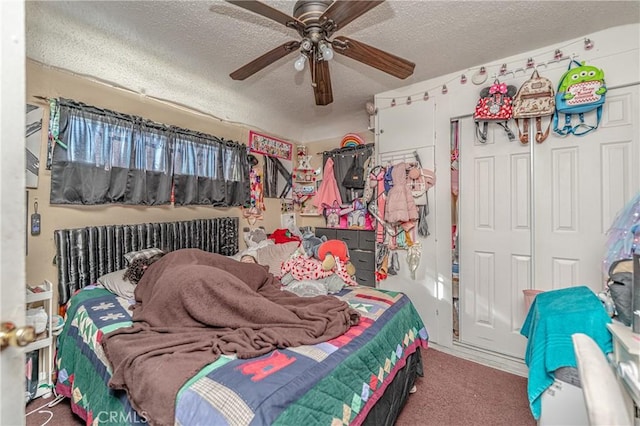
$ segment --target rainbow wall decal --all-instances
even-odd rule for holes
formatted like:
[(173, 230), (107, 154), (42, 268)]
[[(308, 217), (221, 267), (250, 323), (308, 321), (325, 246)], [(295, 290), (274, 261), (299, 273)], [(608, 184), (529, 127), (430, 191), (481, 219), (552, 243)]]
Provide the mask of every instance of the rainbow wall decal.
[(363, 139), (358, 135), (353, 133), (347, 133), (343, 138), (340, 145), (342, 148), (349, 147), (354, 147), (360, 145), (364, 145), (365, 143)]

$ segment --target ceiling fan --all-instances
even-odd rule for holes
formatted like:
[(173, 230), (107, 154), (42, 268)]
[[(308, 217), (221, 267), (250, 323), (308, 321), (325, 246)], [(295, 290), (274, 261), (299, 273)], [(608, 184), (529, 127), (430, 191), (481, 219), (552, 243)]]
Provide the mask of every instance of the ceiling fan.
[(299, 0), (294, 4), (293, 16), (288, 15), (259, 1), (243, 0), (227, 0), (228, 2), (273, 20), (297, 31), (302, 39), (289, 41), (269, 51), (231, 73), (230, 77), (235, 80), (243, 80), (285, 56), (299, 49), (300, 55), (294, 63), (295, 70), (302, 71), (308, 61), (310, 70), (316, 105), (327, 105), (333, 102), (333, 97), (328, 63), (336, 52), (401, 79), (405, 79), (413, 73), (416, 64), (409, 61), (348, 37), (340, 36), (330, 39), (333, 34), (363, 14), (381, 4), (384, 0), (367, 1), (363, 0), (354, 1), (344, 0)]

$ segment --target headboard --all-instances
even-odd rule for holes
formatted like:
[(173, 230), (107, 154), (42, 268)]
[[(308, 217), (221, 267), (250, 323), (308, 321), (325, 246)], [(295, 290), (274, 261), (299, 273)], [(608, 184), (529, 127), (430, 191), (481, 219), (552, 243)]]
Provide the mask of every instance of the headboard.
[(96, 282), (99, 276), (127, 267), (123, 256), (128, 252), (152, 247), (156, 247), (169, 251), (185, 248), (199, 248), (203, 250), (224, 255), (235, 255), (239, 249), (239, 219), (235, 217), (223, 217), (221, 218), (197, 219), (187, 221), (125, 225), (109, 225), (60, 230), (54, 232), (58, 273), (59, 304), (64, 304), (76, 290)]

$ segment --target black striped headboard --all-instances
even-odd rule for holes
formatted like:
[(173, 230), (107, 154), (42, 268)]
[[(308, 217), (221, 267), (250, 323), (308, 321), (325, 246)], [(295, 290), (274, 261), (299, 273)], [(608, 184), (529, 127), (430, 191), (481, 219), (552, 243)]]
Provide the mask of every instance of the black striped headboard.
[(153, 247), (157, 247), (167, 251), (171, 251), (183, 248), (199, 248), (206, 251), (227, 255), (235, 255), (239, 249), (239, 219), (235, 217), (221, 217), (223, 218), (197, 219), (188, 221), (123, 225), (110, 225), (60, 230), (53, 232), (56, 246), (56, 259), (58, 270), (59, 303), (63, 305), (76, 290), (96, 282), (101, 275), (126, 268), (124, 257), (127, 252)]

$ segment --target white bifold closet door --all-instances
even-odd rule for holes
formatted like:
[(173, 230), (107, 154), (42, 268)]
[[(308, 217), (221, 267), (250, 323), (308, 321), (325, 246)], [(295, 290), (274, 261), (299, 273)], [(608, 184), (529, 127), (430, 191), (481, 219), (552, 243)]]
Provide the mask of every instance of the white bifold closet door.
[(524, 316), (524, 303), (521, 291), (530, 287), (531, 273), (531, 183), (529, 148), (517, 142), (509, 142), (503, 129), (491, 124), (486, 144), (476, 140), (474, 120), (470, 117), (460, 120), (459, 162), (460, 184), (458, 204), (458, 219), (460, 331), (458, 341), (500, 353), (519, 357), (523, 355), (526, 342), (519, 332)]
[[(548, 290), (585, 285), (598, 292), (604, 284), (601, 266), (605, 250), (606, 234), (616, 214), (640, 189), (639, 89), (637, 85), (610, 90), (604, 107), (600, 129), (582, 137), (573, 136), (561, 138), (552, 134), (543, 144), (523, 145), (519, 141), (509, 142), (502, 128), (493, 125), (486, 144), (479, 143), (474, 136), (474, 124), (471, 117), (460, 120), (460, 190), (459, 205), (460, 289), (460, 342), (523, 359), (526, 340), (519, 332), (526, 314), (522, 290), (530, 288)], [(595, 120), (594, 114), (590, 114), (585, 120)]]
[(605, 252), (606, 234), (616, 215), (640, 189), (640, 142), (639, 103), (640, 85), (610, 90), (607, 95), (600, 126), (597, 130), (582, 137), (560, 138), (550, 138), (544, 143), (535, 147), (535, 211), (540, 213), (535, 215), (535, 281), (539, 287), (545, 290), (585, 284), (597, 292), (602, 291), (605, 277), (602, 272), (602, 263)]

